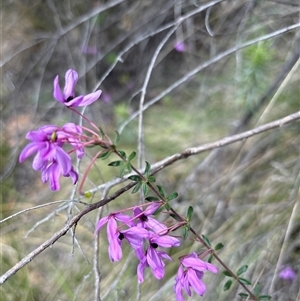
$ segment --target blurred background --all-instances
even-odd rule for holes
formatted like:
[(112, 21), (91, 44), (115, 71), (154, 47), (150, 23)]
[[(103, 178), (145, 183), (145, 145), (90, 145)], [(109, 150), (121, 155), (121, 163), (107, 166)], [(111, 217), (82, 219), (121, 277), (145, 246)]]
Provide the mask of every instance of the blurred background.
[[(68, 202), (79, 199), (78, 194), (73, 195), (69, 179), (61, 179), (61, 191), (53, 192), (40, 180), (40, 173), (31, 169), (32, 159), (20, 164), (17, 160), (21, 150), (26, 144), (25, 134), (45, 124), (62, 125), (67, 122), (78, 122), (79, 118), (53, 99), (53, 79), (58, 74), (63, 87), (65, 72), (72, 67), (80, 76), (76, 90), (77, 94), (86, 94), (98, 89), (103, 91), (100, 99), (85, 109), (85, 115), (112, 137), (119, 131), (121, 135), (120, 147), (129, 152), (138, 150), (139, 130), (137, 112), (140, 106), (143, 85), (145, 91), (142, 134), (144, 143), (142, 157), (152, 164), (184, 149), (216, 140), (286, 116), (300, 110), (299, 87), (299, 27), (263, 39), (269, 34), (299, 23), (299, 0), (202, 1), (175, 0), (153, 1), (143, 0), (93, 1), (67, 0), (13, 1), (3, 0), (1, 10), (1, 159), (1, 220), (23, 210), (25, 211), (0, 223), (1, 239), (1, 275), (65, 225), (66, 220), (84, 208), (83, 204)], [(261, 294), (272, 294), (272, 300), (289, 301), (299, 300), (300, 243), (299, 150), (300, 141), (299, 122), (295, 122), (240, 142), (177, 162), (161, 171), (157, 176), (157, 181), (169, 193), (177, 190), (179, 197), (172, 203), (178, 212), (185, 214), (189, 205), (194, 207), (193, 225), (200, 233), (208, 236), (213, 245), (222, 242), (224, 246), (219, 255), (235, 272), (242, 265), (250, 266), (244, 277), (261, 286)], [(101, 232), (99, 251), (94, 244), (94, 234), (97, 211), (82, 217), (76, 228), (75, 240), (69, 233), (41, 254), (0, 287), (1, 300), (9, 301), (54, 300), (96, 300), (93, 260), (97, 255), (101, 273), (100, 292), (101, 300), (175, 300), (173, 285), (178, 266), (176, 258), (192, 251), (200, 252), (202, 248), (190, 238), (180, 247), (169, 252), (175, 262), (167, 264), (165, 278), (158, 282), (148, 270), (143, 284), (138, 287), (136, 275), (137, 260), (126, 245), (122, 261), (110, 264), (107, 254), (106, 230)], [(93, 199), (84, 201), (95, 202), (101, 199), (104, 186), (118, 177), (118, 170), (107, 166), (110, 161), (98, 160), (91, 170), (84, 188), (96, 191)], [(208, 291), (200, 300), (241, 300), (237, 293), (244, 292), (236, 283), (224, 293), (223, 286), (227, 279), (221, 272), (217, 275), (204, 275)], [(139, 195), (128, 192), (103, 209), (103, 214), (138, 203)], [(83, 159), (79, 168), (81, 176), (96, 151), (92, 148)], [(289, 266), (295, 273), (293, 277), (280, 277), (280, 271)], [(127, 183), (111, 185), (109, 194)], [(241, 49), (240, 45), (256, 39), (255, 43)], [(152, 71), (145, 90), (148, 70)], [(194, 295), (189, 300), (199, 300), (200, 296)]]

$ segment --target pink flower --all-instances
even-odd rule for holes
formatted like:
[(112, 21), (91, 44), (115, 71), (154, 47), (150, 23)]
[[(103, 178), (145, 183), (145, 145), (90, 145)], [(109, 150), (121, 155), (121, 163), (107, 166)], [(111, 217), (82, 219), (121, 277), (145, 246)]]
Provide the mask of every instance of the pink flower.
[(56, 100), (60, 102), (69, 107), (87, 106), (97, 100), (100, 96), (102, 92), (101, 90), (94, 92), (84, 96), (82, 95), (75, 97), (75, 89), (78, 79), (78, 73), (74, 70), (70, 69), (66, 72), (65, 77), (65, 85), (64, 90), (62, 93), (59, 83), (59, 76), (57, 75), (54, 80), (53, 87), (54, 85), (54, 90), (53, 95)]
[(154, 231), (155, 233), (162, 234), (167, 231), (167, 227), (166, 226), (150, 216), (151, 215), (161, 206), (161, 202), (154, 202), (146, 208), (144, 212), (138, 207), (134, 208), (133, 213), (134, 211), (134, 217), (138, 217), (137, 226), (140, 227), (148, 229)]
[(74, 185), (78, 179), (78, 175), (74, 170), (69, 154), (63, 150), (64, 143), (68, 143), (77, 147), (76, 151), (79, 158), (80, 158), (84, 155), (84, 151), (78, 136), (81, 132), (81, 128), (72, 123), (69, 123), (60, 128), (54, 125), (46, 125), (41, 127), (36, 131), (31, 131), (27, 133), (26, 138), (31, 141), (22, 151), (19, 157), (19, 163), (23, 162), (36, 152), (32, 165), (33, 169), (37, 170), (42, 172), (42, 180), (45, 184), (49, 180), (51, 190), (60, 190), (59, 179), (61, 175), (65, 177), (71, 177)]
[(165, 264), (162, 259), (172, 260), (167, 253), (157, 250), (158, 247), (164, 247), (166, 248), (177, 247), (180, 245), (180, 241), (176, 238), (166, 235), (162, 236), (154, 235), (148, 240), (149, 245), (148, 249), (144, 252), (142, 247), (136, 249), (136, 255), (140, 260), (140, 262), (137, 269), (138, 279), (141, 284), (144, 280), (144, 271), (146, 267), (150, 267), (155, 278), (160, 279), (164, 278), (164, 270)]
[(184, 52), (188, 49), (187, 48), (184, 42), (176, 42), (174, 47), (177, 52)]
[[(146, 229), (135, 227), (132, 222), (130, 217), (126, 215), (118, 213), (115, 213), (100, 219), (97, 225), (95, 233), (97, 233), (107, 222), (107, 236), (109, 244), (108, 251), (111, 262), (118, 261), (122, 258), (122, 242), (125, 238), (131, 246), (135, 249), (141, 247), (143, 242), (143, 238), (149, 238), (149, 233)], [(130, 226), (130, 228), (125, 230), (119, 231), (116, 219)]]
[(197, 254), (193, 252), (193, 253), (184, 257), (180, 259), (181, 264), (179, 268), (177, 276), (175, 281), (174, 290), (176, 294), (177, 301), (184, 301), (182, 294), (182, 289), (186, 289), (185, 290), (190, 297), (191, 295), (191, 286), (198, 295), (202, 296), (206, 291), (206, 286), (202, 280), (205, 271), (210, 271), (217, 274), (218, 270), (217, 267), (207, 262), (205, 262), (198, 258)]
[(279, 277), (282, 279), (292, 281), (296, 278), (296, 274), (294, 270), (290, 267), (287, 267), (285, 268), (280, 272)]
[(72, 181), (74, 185), (76, 184), (78, 180), (78, 175), (76, 171), (75, 173), (73, 166), (72, 166), (70, 171), (64, 174), (63, 174), (63, 170), (62, 170), (60, 165), (55, 161), (52, 161), (42, 172), (42, 179), (43, 183), (47, 183), (49, 179), (50, 190), (58, 190), (60, 189), (59, 178), (62, 174), (64, 177), (71, 177)]

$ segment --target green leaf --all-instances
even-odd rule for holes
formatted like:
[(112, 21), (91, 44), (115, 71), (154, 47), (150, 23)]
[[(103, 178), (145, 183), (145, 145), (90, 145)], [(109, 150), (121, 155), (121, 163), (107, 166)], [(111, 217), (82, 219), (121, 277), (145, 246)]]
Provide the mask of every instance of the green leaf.
[(134, 159), (135, 155), (136, 157), (136, 152), (133, 152), (129, 155), (128, 160), (128, 161), (132, 161), (130, 160)]
[(214, 249), (217, 250), (219, 250), (223, 248), (224, 246), (222, 243), (218, 243), (215, 247)]
[(238, 278), (240, 282), (247, 285), (251, 285), (251, 281), (247, 279), (239, 277), (240, 278)]
[(248, 267), (248, 265), (244, 265), (240, 267), (237, 272), (237, 276), (239, 276), (245, 272), (247, 271)]
[(133, 194), (137, 192), (138, 192), (142, 185), (142, 182), (141, 181), (137, 183), (134, 187), (131, 193)]
[(150, 182), (151, 183), (156, 181), (156, 178), (153, 176), (148, 176), (147, 178), (148, 182)]
[(122, 178), (124, 176), (126, 169), (126, 163), (125, 165), (123, 161), (122, 163), (119, 177)]
[(163, 188), (161, 186), (157, 185), (157, 187), (161, 196), (162, 196), (164, 199), (165, 195)]
[(211, 247), (211, 243), (208, 238), (208, 237), (202, 234), (202, 237), (205, 243)]
[(147, 184), (145, 183), (143, 183), (142, 186), (142, 188), (144, 196), (146, 196), (148, 194), (149, 190), (149, 188)]
[(112, 151), (108, 151), (108, 152), (101, 153), (98, 157), (100, 159), (105, 160), (106, 159), (111, 155)]
[(119, 166), (124, 162), (122, 161), (114, 161), (110, 163), (109, 162), (108, 166), (113, 166), (114, 167)]
[(213, 258), (213, 255), (211, 254), (208, 259), (208, 262), (211, 263)]
[(114, 131), (116, 132), (116, 136), (114, 140), (114, 144), (117, 145), (119, 143), (120, 139), (120, 133), (119, 135), (118, 131)]
[(171, 193), (169, 196), (168, 196), (166, 200), (169, 201), (170, 201), (178, 197), (178, 193), (176, 192)]
[(142, 180), (140, 176), (136, 175), (131, 175), (133, 176), (130, 176), (127, 178), (135, 182), (138, 182)]
[(238, 295), (243, 299), (247, 299), (248, 298), (248, 294), (244, 293), (239, 293)]
[(120, 155), (126, 159), (127, 155), (126, 157), (126, 152), (122, 150), (118, 150), (119, 154), (122, 154)]
[(254, 288), (254, 293), (257, 297), (258, 296), (261, 290), (261, 286), (259, 282), (258, 282)]
[(130, 162), (128, 162), (127, 164), (126, 162), (126, 167), (129, 173), (130, 172), (132, 171), (132, 168)]
[(184, 226), (183, 228), (182, 226), (182, 233), (183, 239), (186, 239), (188, 235), (188, 227)]
[(146, 165), (145, 170), (145, 172), (144, 172), (146, 176), (148, 176), (150, 172), (151, 168), (151, 164), (150, 166), (149, 162), (145, 161)]
[(267, 295), (262, 295), (257, 298), (261, 301), (270, 300), (271, 300), (271, 296)]
[(190, 222), (193, 212), (193, 207), (191, 206), (189, 206), (187, 213), (187, 221)]
[(155, 202), (159, 201), (159, 198), (155, 196), (149, 196), (145, 198), (146, 201), (151, 202)]
[(231, 279), (227, 281), (224, 286), (223, 289), (225, 291), (229, 290), (233, 282), (233, 279), (232, 281)]
[(226, 270), (224, 271), (223, 272), (224, 275), (230, 277), (234, 277)]
[(98, 126), (100, 127), (98, 127), (100, 132), (102, 136), (102, 138), (105, 134), (102, 128), (103, 127)]
[(168, 212), (171, 208), (172, 207), (168, 204), (170, 203), (165, 203), (165, 207)]

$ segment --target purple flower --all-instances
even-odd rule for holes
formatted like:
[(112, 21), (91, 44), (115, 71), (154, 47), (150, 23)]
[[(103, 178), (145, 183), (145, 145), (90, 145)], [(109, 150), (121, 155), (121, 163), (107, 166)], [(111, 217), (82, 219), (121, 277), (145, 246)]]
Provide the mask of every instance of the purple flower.
[(187, 48), (184, 42), (176, 42), (174, 47), (177, 52), (184, 52), (188, 49)]
[[(121, 249), (123, 239), (126, 239), (131, 246), (135, 249), (141, 247), (143, 242), (143, 238), (149, 238), (149, 233), (146, 229), (135, 227), (132, 222), (130, 217), (124, 214), (116, 213), (117, 214), (112, 214), (103, 218), (99, 220), (95, 232), (96, 234), (107, 222), (107, 236), (109, 244), (108, 251), (111, 262), (118, 261), (122, 258), (122, 247)], [(120, 231), (118, 227), (116, 219), (132, 227), (128, 229)]]
[(59, 83), (59, 77), (58, 75), (55, 77), (53, 85), (54, 85), (54, 90), (53, 95), (56, 100), (60, 102), (69, 107), (87, 106), (97, 100), (100, 96), (102, 92), (101, 90), (94, 92), (84, 96), (82, 95), (75, 97), (75, 89), (78, 79), (78, 73), (74, 70), (70, 69), (66, 72), (65, 77), (65, 84), (63, 92), (61, 90)]
[(71, 170), (68, 172), (64, 174), (63, 173), (61, 166), (56, 161), (52, 161), (42, 172), (42, 179), (43, 183), (47, 183), (49, 179), (50, 190), (58, 190), (60, 189), (59, 180), (60, 175), (62, 175), (65, 177), (71, 177), (72, 181), (74, 185), (76, 184), (78, 180), (78, 175), (76, 171), (75, 173), (73, 166), (71, 166)]
[(151, 215), (161, 206), (161, 202), (153, 202), (152, 204), (147, 207), (145, 211), (143, 211), (138, 207), (134, 208), (133, 212), (135, 217), (138, 217), (137, 226), (140, 227), (149, 229), (155, 232), (156, 233), (162, 234), (167, 231), (167, 227), (163, 224), (159, 222), (155, 219), (149, 216)]
[(66, 142), (76, 147), (76, 151), (79, 158), (81, 158), (85, 153), (78, 137), (82, 132), (80, 127), (70, 123), (69, 123), (60, 128), (54, 125), (46, 125), (41, 127), (36, 131), (31, 131), (27, 133), (26, 138), (31, 141), (22, 151), (19, 157), (20, 164), (36, 152), (32, 165), (33, 169), (37, 170), (42, 172), (42, 180), (45, 184), (49, 179), (50, 188), (53, 190), (60, 190), (59, 179), (61, 175), (65, 177), (71, 177), (74, 185), (78, 179), (78, 175), (74, 170), (69, 154), (64, 151), (62, 147)]
[(70, 156), (62, 149), (63, 141), (57, 139), (56, 131), (60, 129), (56, 126), (52, 125), (46, 125), (35, 131), (31, 131), (26, 134), (26, 139), (33, 141), (27, 145), (22, 151), (19, 157), (19, 162), (21, 163), (36, 152), (36, 155), (33, 161), (33, 169), (41, 171), (45, 169), (49, 161), (53, 161), (57, 162), (60, 166), (63, 176), (67, 174), (71, 171), (72, 165)]
[(296, 278), (296, 274), (294, 270), (290, 267), (287, 267), (285, 268), (280, 272), (279, 277), (282, 279), (292, 281)]
[(217, 267), (207, 262), (205, 262), (198, 258), (197, 254), (193, 252), (193, 253), (184, 257), (180, 259), (181, 264), (179, 268), (177, 276), (175, 281), (174, 290), (176, 294), (177, 301), (184, 301), (182, 294), (182, 289), (186, 289), (185, 290), (190, 297), (191, 295), (191, 286), (198, 295), (202, 296), (206, 291), (206, 286), (202, 280), (205, 271), (210, 271), (217, 274), (218, 270)]
[(137, 269), (138, 279), (141, 284), (144, 280), (144, 271), (146, 267), (150, 267), (155, 278), (162, 279), (164, 275), (164, 270), (165, 264), (162, 259), (172, 260), (167, 253), (157, 250), (158, 247), (166, 247), (164, 248), (176, 247), (180, 245), (180, 241), (176, 238), (166, 235), (162, 236), (154, 235), (149, 238), (149, 245), (148, 249), (144, 252), (142, 247), (136, 249), (136, 255), (140, 260), (140, 262)]

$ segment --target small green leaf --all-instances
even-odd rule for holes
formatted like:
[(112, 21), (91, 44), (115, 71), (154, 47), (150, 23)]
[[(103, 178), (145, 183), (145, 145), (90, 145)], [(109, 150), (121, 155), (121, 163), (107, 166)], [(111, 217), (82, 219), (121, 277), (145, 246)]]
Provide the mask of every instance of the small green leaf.
[(149, 190), (149, 188), (147, 184), (145, 183), (143, 183), (142, 186), (142, 188), (144, 196), (146, 196), (148, 194)]
[(224, 275), (230, 277), (234, 277), (226, 270), (224, 271), (223, 272)]
[(109, 162), (108, 166), (113, 166), (114, 167), (119, 166), (124, 162), (122, 161), (114, 161), (110, 163)]
[(218, 243), (215, 247), (214, 249), (217, 250), (219, 250), (223, 248), (224, 246), (222, 243)]
[(186, 226), (182, 227), (182, 233), (183, 239), (186, 239), (188, 235), (188, 230)]
[(151, 183), (156, 181), (156, 178), (153, 176), (148, 176), (147, 178), (148, 182), (150, 182)]
[(240, 267), (237, 272), (237, 276), (239, 276), (245, 272), (247, 271), (248, 267), (248, 265), (244, 265)]
[(131, 193), (133, 194), (137, 192), (138, 192), (142, 185), (142, 182), (140, 181), (138, 182), (137, 183), (134, 187)]
[(144, 199), (149, 202), (154, 202), (159, 201), (159, 198), (155, 196), (149, 196)]
[(133, 170), (132, 169), (130, 162), (128, 162), (127, 164), (126, 162), (126, 167), (129, 173)]
[(204, 241), (207, 245), (211, 247), (211, 243), (208, 238), (208, 237), (202, 234), (202, 237)]
[(98, 127), (100, 132), (102, 136), (102, 138), (105, 134), (102, 128), (103, 127), (98, 126), (100, 127)]
[(178, 197), (178, 193), (176, 192), (171, 193), (167, 198), (167, 201), (170, 201)]
[(251, 285), (251, 281), (247, 279), (240, 277), (238, 278), (240, 282), (247, 285)]
[(165, 203), (165, 207), (168, 212), (171, 208), (172, 207), (168, 204), (170, 203)]
[(128, 161), (132, 161), (130, 160), (134, 159), (135, 155), (136, 157), (136, 152), (133, 152), (129, 155), (128, 160)]
[(271, 296), (267, 295), (262, 295), (257, 298), (261, 301), (270, 300), (271, 300)]
[(98, 157), (100, 159), (105, 160), (106, 159), (111, 155), (112, 151), (108, 151), (108, 152), (101, 153)]
[(145, 172), (144, 172), (146, 176), (148, 176), (150, 172), (151, 168), (151, 165), (146, 161), (145, 160), (146, 165), (145, 170)]
[(125, 165), (123, 161), (122, 163), (119, 177), (122, 178), (124, 176), (126, 169), (126, 163)]
[(261, 290), (261, 286), (259, 282), (258, 282), (254, 288), (254, 293), (257, 297), (258, 296)]
[(229, 290), (233, 282), (231, 279), (227, 281), (224, 286), (223, 289), (225, 291)]
[[(118, 131), (114, 131), (116, 132), (116, 136), (114, 140), (114, 144), (117, 145), (119, 143), (120, 139), (120, 133), (119, 135)], [(103, 133), (102, 135), (104, 135)]]
[(238, 295), (243, 299), (247, 299), (248, 298), (248, 294), (244, 293), (239, 293)]
[(136, 175), (131, 175), (133, 176), (130, 176), (127, 178), (135, 182), (138, 182), (142, 180), (140, 176)]
[(193, 207), (191, 206), (189, 206), (187, 213), (187, 221), (190, 222), (193, 212)]
[(213, 258), (213, 255), (211, 254), (208, 259), (208, 262), (211, 263)]
[(118, 150), (118, 151), (121, 155), (123, 157), (126, 159), (127, 155), (126, 157), (126, 152), (122, 150)]
[(165, 197), (165, 194), (163, 188), (161, 186), (157, 185), (157, 187), (161, 196), (164, 197)]

